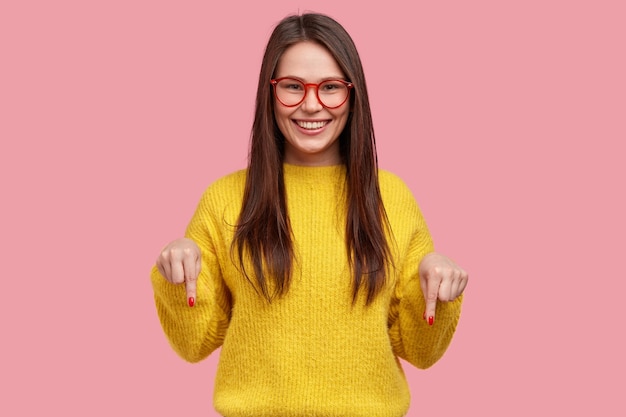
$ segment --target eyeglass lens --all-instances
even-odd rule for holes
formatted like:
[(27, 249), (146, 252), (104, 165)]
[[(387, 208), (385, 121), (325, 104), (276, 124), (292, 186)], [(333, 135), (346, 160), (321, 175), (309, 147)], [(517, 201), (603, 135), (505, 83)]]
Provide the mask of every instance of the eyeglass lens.
[[(283, 104), (287, 106), (294, 106), (303, 101), (310, 88), (305, 87), (304, 83), (298, 80), (292, 79), (282, 79), (275, 85), (275, 89), (278, 100)], [(319, 84), (317, 88), (317, 95), (324, 106), (332, 108), (337, 107), (345, 102), (349, 93), (349, 88), (343, 83), (337, 80), (328, 80)], [(312, 90), (310, 93), (314, 93)]]

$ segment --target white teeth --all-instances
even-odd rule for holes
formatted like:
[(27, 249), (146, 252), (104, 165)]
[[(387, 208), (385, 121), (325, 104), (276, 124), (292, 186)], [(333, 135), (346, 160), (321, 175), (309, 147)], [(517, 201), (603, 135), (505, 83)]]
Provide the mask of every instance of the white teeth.
[(326, 121), (312, 122), (297, 121), (297, 124), (301, 127), (305, 129), (310, 130), (319, 129), (326, 125), (327, 123)]

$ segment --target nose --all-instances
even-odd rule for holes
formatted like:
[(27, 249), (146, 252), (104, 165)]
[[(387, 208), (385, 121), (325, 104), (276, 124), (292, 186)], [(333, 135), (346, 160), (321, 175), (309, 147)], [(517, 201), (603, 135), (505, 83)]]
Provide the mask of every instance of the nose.
[(305, 97), (301, 105), (302, 110), (309, 112), (317, 112), (323, 109), (322, 105), (318, 99), (317, 94), (317, 86), (310, 85), (306, 87)]

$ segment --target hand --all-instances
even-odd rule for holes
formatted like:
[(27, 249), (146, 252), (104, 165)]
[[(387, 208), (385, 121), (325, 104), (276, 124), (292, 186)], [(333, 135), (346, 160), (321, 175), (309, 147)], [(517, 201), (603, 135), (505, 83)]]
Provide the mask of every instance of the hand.
[(196, 288), (197, 278), (201, 269), (201, 253), (199, 248), (195, 242), (188, 238), (180, 238), (169, 243), (161, 252), (156, 262), (157, 268), (167, 281), (173, 284), (185, 284), (187, 300), (190, 307), (194, 307), (196, 300)]
[(461, 268), (455, 264), (452, 260), (441, 254), (433, 252), (426, 255), (419, 264), (419, 273), (420, 283), (426, 303), (426, 308), (424, 314), (424, 319), (427, 319), (431, 326), (434, 322), (437, 300), (444, 302), (453, 301), (462, 294), (468, 282), (468, 274)]

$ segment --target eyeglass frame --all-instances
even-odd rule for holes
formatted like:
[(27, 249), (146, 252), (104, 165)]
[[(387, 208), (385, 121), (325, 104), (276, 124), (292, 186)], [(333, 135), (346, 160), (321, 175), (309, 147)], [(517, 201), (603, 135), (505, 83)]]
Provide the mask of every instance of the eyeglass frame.
[[(279, 78), (270, 80), (270, 84), (274, 87), (273, 89), (275, 98), (283, 105), (286, 107), (295, 107), (301, 104), (305, 100), (307, 95), (310, 88), (315, 88), (316, 97), (318, 101), (324, 108), (331, 109), (336, 109), (340, 107), (346, 103), (350, 96), (350, 92), (354, 85), (354, 83), (339, 79), (331, 79), (325, 80), (317, 84), (313, 83), (305, 83), (302, 81), (295, 78), (289, 77), (283, 77)], [(348, 93), (342, 103), (336, 106), (328, 106), (324, 104), (319, 95), (319, 88), (321, 84), (332, 81), (336, 81), (341, 83), (345, 85), (348, 89)], [(277, 84), (281, 81), (286, 80), (293, 80), (298, 82), (304, 86), (304, 94), (301, 100), (297, 103), (292, 105), (288, 105), (282, 102), (278, 96), (276, 89)]]

